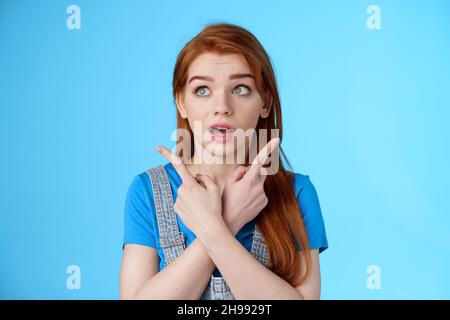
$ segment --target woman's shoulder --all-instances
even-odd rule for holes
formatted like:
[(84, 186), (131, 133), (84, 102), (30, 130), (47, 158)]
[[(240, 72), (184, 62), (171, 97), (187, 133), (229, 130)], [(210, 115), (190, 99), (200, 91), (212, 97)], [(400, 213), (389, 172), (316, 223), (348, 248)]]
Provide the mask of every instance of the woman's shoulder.
[(297, 172), (286, 170), (289, 174), (293, 176), (293, 181), (295, 194), (298, 195), (303, 191), (306, 190), (311, 190), (311, 189), (315, 190), (315, 188), (308, 174)]
[(160, 164), (150, 167), (144, 171), (138, 172), (132, 179), (129, 189), (134, 192), (142, 193), (145, 191), (152, 191), (152, 187), (150, 178), (149, 171), (151, 171), (158, 175), (162, 171), (156, 170), (161, 167), (165, 170), (170, 181), (177, 180), (178, 176), (173, 166), (170, 162)]
[(149, 184), (150, 186), (149, 180), (147, 176), (147, 172), (143, 171), (138, 173), (133, 176), (130, 183), (129, 182), (128, 193), (128, 197), (134, 197), (143, 198), (146, 194), (148, 190)]
[(292, 172), (294, 179), (294, 186), (296, 197), (298, 201), (304, 224), (308, 234), (309, 244), (311, 249), (315, 248), (319, 248), (319, 253), (328, 248), (328, 244), (327, 239), (324, 221), (318, 196), (316, 189), (311, 180), (309, 175), (302, 173)]

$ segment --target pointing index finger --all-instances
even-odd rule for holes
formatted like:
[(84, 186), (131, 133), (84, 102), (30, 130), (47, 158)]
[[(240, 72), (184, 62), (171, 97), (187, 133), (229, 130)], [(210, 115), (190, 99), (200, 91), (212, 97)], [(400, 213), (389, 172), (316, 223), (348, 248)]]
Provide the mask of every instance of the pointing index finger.
[(279, 138), (277, 137), (272, 139), (261, 149), (261, 150), (255, 158), (252, 163), (249, 170), (248, 171), (248, 175), (256, 177), (260, 174), (260, 170), (263, 166), (267, 160), (269, 156), (278, 145), (279, 143)]
[(178, 174), (179, 174), (181, 178), (183, 183), (187, 182), (191, 182), (195, 179), (194, 178), (190, 173), (183, 162), (182, 159), (165, 147), (161, 146), (160, 147), (156, 149), (173, 165)]

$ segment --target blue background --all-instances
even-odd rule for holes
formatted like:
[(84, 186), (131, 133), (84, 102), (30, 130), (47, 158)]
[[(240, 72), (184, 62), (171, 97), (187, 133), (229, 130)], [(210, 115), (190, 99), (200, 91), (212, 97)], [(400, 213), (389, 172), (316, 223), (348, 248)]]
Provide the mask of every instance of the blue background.
[[(175, 128), (175, 109), (171, 94), (172, 73), (176, 57), (183, 45), (207, 23), (224, 21), (239, 24), (253, 32), (266, 48), (274, 63), (282, 101), (284, 132), (283, 147), (296, 172), (308, 174), (318, 191), (330, 246), (321, 256), (322, 298), (327, 299), (445, 299), (450, 298), (449, 152), (450, 148), (450, 3), (446, 1), (226, 1), (219, 3), (208, 1), (0, 1), (0, 215), (0, 299), (117, 299), (119, 295), (119, 273), (122, 253), (123, 209), (127, 188), (136, 174), (165, 161), (153, 148), (159, 144), (174, 147), (169, 135)], [(373, 3), (381, 8), (381, 30), (368, 30), (366, 8)], [(66, 267), (77, 264), (81, 269), (81, 290), (68, 290)], [(66, 28), (67, 6), (77, 4), (81, 10), (81, 30)], [(366, 284), (369, 265), (378, 265), (381, 271), (381, 289), (370, 290)]]

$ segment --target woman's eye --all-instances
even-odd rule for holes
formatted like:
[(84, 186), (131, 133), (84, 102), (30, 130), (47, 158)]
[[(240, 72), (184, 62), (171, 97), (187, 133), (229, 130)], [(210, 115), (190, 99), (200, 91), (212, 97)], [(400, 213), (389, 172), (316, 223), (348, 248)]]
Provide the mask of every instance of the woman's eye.
[(247, 95), (251, 92), (250, 88), (244, 85), (237, 85), (239, 86), (235, 87), (234, 91), (239, 95)]
[(199, 87), (197, 87), (194, 91), (194, 93), (200, 96), (204, 96), (206, 95), (208, 90), (207, 87), (203, 86)]

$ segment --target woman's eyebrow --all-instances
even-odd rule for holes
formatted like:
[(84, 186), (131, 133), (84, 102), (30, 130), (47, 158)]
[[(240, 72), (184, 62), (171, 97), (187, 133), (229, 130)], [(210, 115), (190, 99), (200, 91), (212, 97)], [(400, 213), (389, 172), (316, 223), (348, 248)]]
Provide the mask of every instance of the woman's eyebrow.
[[(192, 76), (188, 82), (188, 84), (192, 82), (194, 80), (199, 79), (197, 80), (202, 80), (214, 82), (214, 78), (207, 76)], [(236, 79), (249, 77), (254, 79), (254, 78), (252, 74), (244, 73), (240, 73), (242, 74), (234, 74), (229, 77), (230, 80)]]

